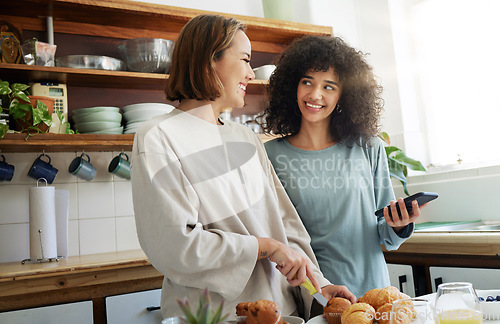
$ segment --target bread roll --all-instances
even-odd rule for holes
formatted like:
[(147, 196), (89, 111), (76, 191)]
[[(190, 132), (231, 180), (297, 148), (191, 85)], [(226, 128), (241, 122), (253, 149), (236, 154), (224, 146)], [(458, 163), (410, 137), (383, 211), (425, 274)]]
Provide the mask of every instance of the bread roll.
[(342, 313), (341, 320), (341, 324), (371, 324), (374, 322), (375, 314), (375, 310), (370, 304), (364, 303), (359, 302), (354, 304), (353, 304)]
[(363, 303), (367, 303), (371, 305), (371, 302), (377, 298), (379, 293), (382, 289), (380, 288), (376, 288), (368, 291), (361, 297), (359, 298), (358, 302)]
[(377, 309), (376, 311), (375, 320), (376, 318), (378, 324), (390, 324), (390, 319), (392, 308), (392, 303), (386, 303)]
[(359, 302), (367, 303), (371, 305), (375, 310), (382, 306), (388, 303), (392, 304), (395, 300), (409, 298), (409, 296), (402, 293), (395, 287), (389, 286), (382, 289), (377, 288), (367, 291), (363, 296), (359, 298)]

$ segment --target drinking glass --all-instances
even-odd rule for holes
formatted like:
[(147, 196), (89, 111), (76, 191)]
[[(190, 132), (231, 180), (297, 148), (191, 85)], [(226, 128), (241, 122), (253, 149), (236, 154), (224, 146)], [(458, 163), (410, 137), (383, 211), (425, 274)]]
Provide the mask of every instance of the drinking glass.
[(390, 317), (390, 324), (414, 323), (415, 324), (433, 323), (433, 313), (431, 304), (429, 300), (421, 298), (410, 298), (406, 299), (402, 299), (394, 301), (392, 305), (392, 309)]
[(466, 324), (477, 324), (482, 323), (482, 313), (480, 303), (476, 293), (471, 283), (463, 282), (455, 282), (451, 283), (445, 283), (438, 286), (435, 305), (435, 322), (438, 324), (451, 324), (455, 323)]

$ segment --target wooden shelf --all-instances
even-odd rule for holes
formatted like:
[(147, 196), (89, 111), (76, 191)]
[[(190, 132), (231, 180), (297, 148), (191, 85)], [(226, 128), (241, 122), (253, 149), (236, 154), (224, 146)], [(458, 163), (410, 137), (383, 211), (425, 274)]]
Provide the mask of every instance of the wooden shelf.
[(8, 153), (43, 152), (72, 152), (85, 150), (86, 152), (109, 151), (131, 151), (132, 148), (134, 135), (132, 134), (113, 135), (99, 134), (36, 134), (26, 139), (26, 134), (18, 133), (16, 134), (7, 134), (4, 138), (0, 139), (0, 151), (3, 153)]
[[(102, 134), (98, 135), (94, 134), (39, 134), (31, 136), (26, 140), (26, 133), (20, 133), (14, 134), (10, 133), (0, 140), (0, 152), (7, 153), (48, 152), (79, 152), (84, 151), (88, 152), (111, 151), (131, 151), (133, 143), (134, 134), (110, 135)], [(258, 134), (259, 138), (264, 142), (277, 137), (272, 135)]]
[[(44, 17), (53, 16), (54, 32), (73, 34), (122, 38), (134, 38), (143, 37), (146, 30), (148, 37), (159, 37), (169, 39), (176, 39), (181, 28), (193, 17), (200, 14), (214, 12), (147, 3), (123, 0), (16, 0), (0, 0), (1, 15), (22, 17), (26, 19), (22, 23), (24, 29), (45, 31), (45, 25)], [(252, 46), (255, 51), (271, 53), (280, 53), (287, 44), (294, 39), (303, 35), (312, 34), (332, 35), (333, 31), (331, 27), (307, 24), (255, 17), (227, 14), (246, 24), (248, 36), (252, 42)], [(38, 20), (30, 20), (29, 17), (38, 17)]]
[[(117, 40), (147, 37), (170, 39), (175, 40), (183, 26), (192, 18), (200, 14), (225, 14), (221, 13), (126, 0), (0, 0), (0, 20), (6, 20), (15, 26), (22, 32), (44, 35), (47, 29), (47, 16), (52, 17), (55, 38), (64, 39), (58, 44), (58, 53), (73, 54), (73, 47), (82, 45), (84, 49), (109, 47), (113, 49)], [(165, 87), (168, 75), (162, 74), (36, 66), (2, 63), (0, 67), (0, 79), (10, 82), (52, 82), (65, 83), (71, 90), (72, 108), (89, 107), (94, 104), (123, 106), (129, 100), (140, 101), (140, 96), (149, 98)], [(30, 152), (112, 151), (131, 150), (134, 135), (101, 135), (81, 134), (73, 135), (51, 134), (41, 134), (33, 136), (26, 140), (26, 134), (7, 134), (0, 142), (0, 151), (5, 152)], [(252, 60), (256, 65), (267, 64), (293, 40), (304, 35), (330, 35), (334, 32), (331, 27), (291, 22), (255, 17), (226, 14), (243, 22), (247, 27), (246, 32), (252, 44)], [(265, 95), (266, 80), (252, 80), (247, 88), (247, 93), (260, 96)], [(268, 140), (269, 136), (261, 135), (263, 141)], [(125, 89), (126, 95), (119, 89)]]
[[(68, 84), (72, 86), (81, 87), (109, 88), (122, 89), (155, 90), (162, 90), (164, 89), (169, 76), (164, 74), (147, 73), (123, 71), (116, 71), (84, 69), (57, 67), (50, 67), (31, 65), (18, 64), (0, 63), (0, 73), (2, 80), (7, 80), (11, 83), (16, 82), (26, 83), (31, 82), (55, 82)], [(252, 80), (248, 87), (248, 93), (255, 94), (264, 94), (265, 90), (264, 86), (268, 82), (263, 80)]]

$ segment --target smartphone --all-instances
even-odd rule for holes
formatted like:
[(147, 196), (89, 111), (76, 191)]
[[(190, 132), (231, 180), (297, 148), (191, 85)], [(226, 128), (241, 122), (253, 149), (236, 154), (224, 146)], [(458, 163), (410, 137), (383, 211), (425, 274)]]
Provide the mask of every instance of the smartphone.
[[(412, 201), (416, 199), (419, 205), (419, 206), (424, 204), (437, 198), (438, 198), (438, 194), (437, 193), (429, 192), (419, 192), (404, 199), (404, 202), (409, 213), (412, 211)], [(375, 215), (379, 216), (383, 216), (383, 208), (376, 211)], [(401, 218), (401, 214), (400, 210), (399, 205), (400, 204), (396, 203), (396, 207), (398, 212), (398, 214)], [(386, 207), (389, 207), (389, 215), (392, 219), (392, 214), (391, 212), (390, 205)]]

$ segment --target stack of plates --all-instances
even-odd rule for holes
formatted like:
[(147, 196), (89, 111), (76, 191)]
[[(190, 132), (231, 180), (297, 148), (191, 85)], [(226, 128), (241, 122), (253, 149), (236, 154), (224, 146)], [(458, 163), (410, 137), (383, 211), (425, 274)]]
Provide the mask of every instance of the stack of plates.
[(121, 124), (122, 116), (118, 107), (91, 107), (89, 108), (85, 108), (74, 110), (72, 116), (75, 128), (79, 133), (94, 134), (123, 134), (123, 127)]
[(160, 103), (140, 103), (126, 106), (122, 108), (123, 112), (123, 116), (126, 122), (124, 133), (127, 134), (131, 134), (135, 133), (138, 127), (145, 121), (149, 120), (155, 116), (165, 114), (171, 112), (175, 107), (171, 105)]

